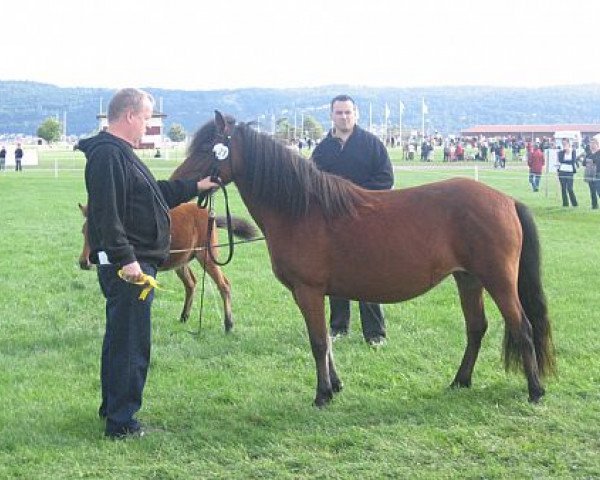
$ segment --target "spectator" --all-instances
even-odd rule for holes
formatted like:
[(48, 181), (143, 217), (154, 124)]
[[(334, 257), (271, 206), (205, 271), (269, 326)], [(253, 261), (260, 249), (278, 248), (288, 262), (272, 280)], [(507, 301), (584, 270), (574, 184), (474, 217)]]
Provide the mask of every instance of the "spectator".
[(591, 199), (591, 205), (592, 209), (598, 209), (598, 198), (600, 195), (600, 134), (593, 136), (589, 142), (589, 154), (586, 155), (585, 162), (585, 175), (584, 180), (588, 183)]
[(465, 159), (465, 150), (461, 142), (459, 141), (456, 146), (455, 154), (457, 162), (458, 161), (464, 161)]
[(561, 187), (562, 203), (563, 207), (569, 207), (569, 201), (573, 207), (579, 206), (573, 189), (573, 179), (577, 169), (577, 165), (576, 151), (572, 147), (569, 139), (563, 137), (562, 142), (562, 149), (558, 153), (558, 162), (559, 162), (557, 171)]
[(168, 210), (216, 186), (208, 177), (202, 180), (156, 181), (151, 172), (135, 153), (133, 147), (138, 145), (152, 116), (154, 100), (148, 93), (137, 89), (127, 88), (117, 92), (110, 101), (108, 108), (108, 128), (95, 136), (79, 142), (79, 149), (86, 155), (85, 180), (88, 197), (88, 233), (91, 250), (90, 259), (98, 265), (97, 272), (100, 286), (106, 301), (106, 324), (101, 357), (101, 380), (102, 402), (98, 412), (100, 417), (106, 420), (105, 436), (118, 439), (143, 435), (144, 431), (134, 416), (140, 408), (150, 360), (152, 291), (144, 298), (139, 297), (143, 286), (131, 284), (155, 276), (158, 267), (168, 256), (170, 232)]
[(24, 153), (20, 143), (18, 143), (14, 153), (15, 155), (15, 171), (22, 171), (22, 160)]
[(527, 161), (529, 168), (529, 182), (531, 185), (534, 192), (539, 192), (539, 186), (543, 170), (545, 163), (544, 154), (540, 147), (540, 146), (537, 142), (535, 145), (527, 155)]
[(494, 167), (497, 168), (505, 168), (506, 164), (505, 152), (505, 148), (502, 139), (495, 144), (495, 162)]
[[(347, 95), (338, 95), (331, 102), (331, 119), (334, 125), (326, 137), (313, 151), (312, 158), (319, 169), (341, 176), (364, 188), (372, 190), (386, 190), (392, 188), (394, 180), (392, 166), (385, 146), (377, 137), (356, 125), (356, 110), (354, 100)], [(363, 335), (369, 345), (376, 347), (384, 344), (386, 335), (384, 318), (381, 305), (362, 301), (359, 304)], [(350, 321), (350, 303), (348, 299), (329, 296), (331, 337), (335, 339), (347, 335)]]
[(6, 154), (6, 148), (5, 148), (4, 144), (0, 150), (0, 171), (1, 171), (5, 170)]

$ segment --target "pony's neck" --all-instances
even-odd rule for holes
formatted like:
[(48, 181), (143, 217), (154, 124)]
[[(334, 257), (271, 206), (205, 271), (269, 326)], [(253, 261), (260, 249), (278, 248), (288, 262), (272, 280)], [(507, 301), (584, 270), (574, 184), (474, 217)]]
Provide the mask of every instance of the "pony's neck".
[(264, 209), (253, 197), (251, 193), (251, 189), (243, 177), (238, 176), (234, 182), (237, 188), (241, 198), (251, 216), (263, 234), (265, 233), (265, 217), (266, 217)]

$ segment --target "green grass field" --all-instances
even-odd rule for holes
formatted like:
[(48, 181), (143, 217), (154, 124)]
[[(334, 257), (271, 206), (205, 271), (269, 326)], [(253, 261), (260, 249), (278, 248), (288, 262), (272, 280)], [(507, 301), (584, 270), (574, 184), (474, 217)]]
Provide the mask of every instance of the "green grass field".
[[(0, 172), (0, 327), (0, 478), (231, 479), (262, 478), (544, 478), (600, 478), (600, 375), (598, 367), (600, 328), (595, 305), (600, 251), (597, 238), (600, 213), (591, 210), (586, 184), (577, 178), (578, 209), (563, 209), (554, 176), (544, 178), (541, 193), (530, 192), (526, 171), (515, 161), (505, 172), (471, 164), (448, 170), (439, 161), (427, 169), (401, 161), (393, 151), (398, 188), (457, 175), (473, 176), (526, 202), (535, 214), (542, 242), (544, 281), (557, 348), (559, 375), (546, 382), (547, 394), (540, 405), (529, 405), (524, 376), (504, 373), (501, 360), (503, 322), (493, 304), (487, 300), (489, 326), (470, 389), (448, 390), (465, 348), (464, 323), (454, 283), (449, 280), (427, 294), (409, 302), (386, 306), (388, 345), (375, 351), (364, 344), (355, 310), (350, 337), (335, 343), (336, 364), (346, 387), (326, 409), (314, 409), (315, 369), (303, 320), (289, 292), (273, 277), (264, 242), (238, 246), (233, 262), (224, 269), (233, 286), (234, 332), (225, 336), (217, 290), (208, 283), (204, 316), (199, 334), (198, 295), (189, 325), (178, 323), (184, 293), (174, 272), (160, 274), (159, 279), (169, 291), (157, 291), (153, 314), (153, 354), (140, 420), (156, 429), (143, 439), (123, 442), (107, 441), (96, 413), (99, 402), (99, 357), (104, 324), (104, 305), (94, 272), (79, 271), (77, 260), (81, 247), (81, 216), (76, 202), (86, 202), (81, 153), (52, 151), (41, 155), (39, 168), (25, 168), (24, 173)], [(182, 157), (148, 161), (158, 178), (166, 178)], [(246, 217), (246, 210), (231, 187), (233, 214)]]

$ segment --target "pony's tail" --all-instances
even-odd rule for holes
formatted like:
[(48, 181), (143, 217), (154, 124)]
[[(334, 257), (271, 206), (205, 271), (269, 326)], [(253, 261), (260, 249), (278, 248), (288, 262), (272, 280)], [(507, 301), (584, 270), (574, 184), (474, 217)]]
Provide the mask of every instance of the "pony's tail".
[[(518, 277), (518, 292), (520, 301), (526, 316), (532, 327), (533, 340), (538, 368), (541, 377), (555, 373), (555, 355), (550, 322), (548, 318), (547, 304), (541, 281), (541, 258), (539, 238), (532, 214), (526, 206), (519, 202), (515, 202), (515, 207), (523, 232), (523, 238)], [(507, 370), (520, 368), (522, 364), (521, 349), (519, 344), (506, 328), (504, 340), (504, 362)]]
[[(257, 230), (255, 226), (249, 222), (240, 218), (235, 217), (231, 217), (232, 226), (233, 234), (238, 237), (247, 240), (257, 237)], [(221, 216), (217, 216), (215, 219), (215, 223), (218, 228), (227, 228), (227, 222), (225, 217)]]

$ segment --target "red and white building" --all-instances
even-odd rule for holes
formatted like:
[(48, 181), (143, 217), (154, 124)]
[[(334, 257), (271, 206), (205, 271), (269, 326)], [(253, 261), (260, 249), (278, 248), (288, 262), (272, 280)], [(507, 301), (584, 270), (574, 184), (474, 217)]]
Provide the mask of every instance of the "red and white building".
[[(147, 149), (162, 148), (164, 141), (164, 119), (168, 116), (163, 113), (154, 111), (152, 117), (148, 122), (145, 135), (143, 137), (138, 148), (143, 149)], [(99, 122), (99, 131), (105, 131), (108, 127), (107, 114), (101, 113), (95, 116)]]

